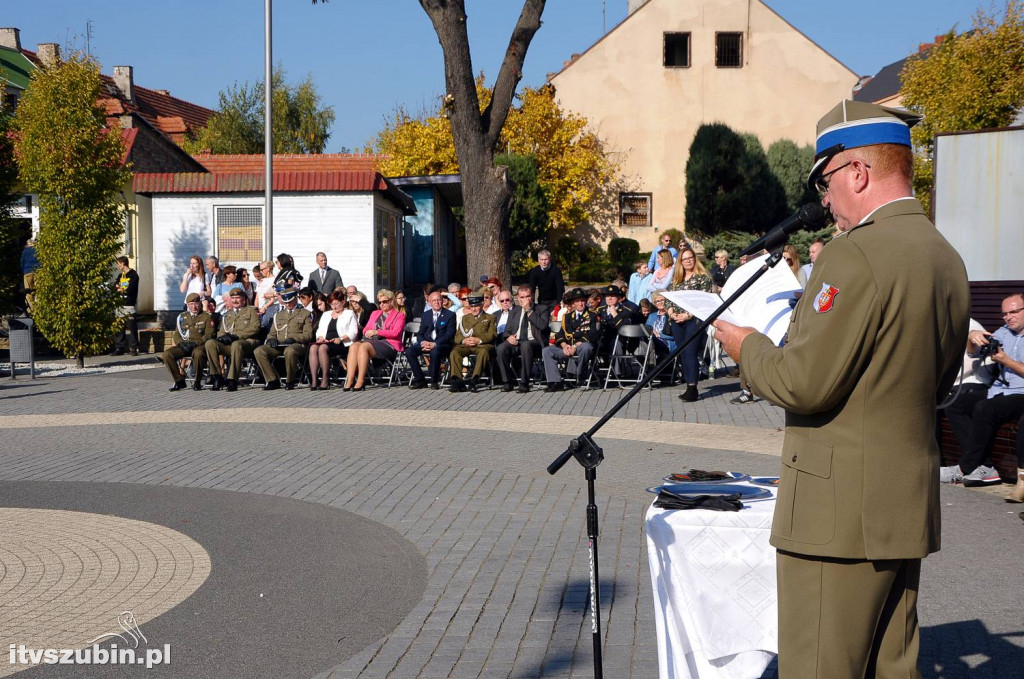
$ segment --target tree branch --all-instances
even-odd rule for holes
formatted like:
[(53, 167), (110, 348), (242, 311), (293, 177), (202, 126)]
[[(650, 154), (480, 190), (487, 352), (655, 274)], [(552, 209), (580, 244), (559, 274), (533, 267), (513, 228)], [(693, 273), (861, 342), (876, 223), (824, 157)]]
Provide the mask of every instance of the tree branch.
[(525, 0), (522, 12), (511, 36), (502, 65), (495, 82), (491, 103), (482, 114), (486, 146), (493, 149), (496, 145), (511, 106), (513, 96), (522, 77), (522, 69), (529, 46), (535, 34), (542, 24), (540, 18), (544, 10), (546, 0)]

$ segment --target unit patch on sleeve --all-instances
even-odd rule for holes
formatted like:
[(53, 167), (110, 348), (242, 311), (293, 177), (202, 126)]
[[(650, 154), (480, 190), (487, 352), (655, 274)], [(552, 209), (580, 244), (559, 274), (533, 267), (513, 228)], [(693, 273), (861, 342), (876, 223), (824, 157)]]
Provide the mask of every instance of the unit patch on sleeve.
[(815, 298), (813, 306), (817, 313), (825, 313), (832, 309), (836, 295), (841, 291), (827, 282), (822, 284), (821, 290)]

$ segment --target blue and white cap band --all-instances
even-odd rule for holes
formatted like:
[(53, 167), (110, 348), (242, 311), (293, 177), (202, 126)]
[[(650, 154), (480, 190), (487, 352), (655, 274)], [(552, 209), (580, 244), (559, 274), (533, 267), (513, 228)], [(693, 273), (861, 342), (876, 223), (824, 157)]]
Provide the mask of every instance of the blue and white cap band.
[(848, 149), (877, 144), (894, 144), (911, 146), (910, 127), (901, 120), (888, 116), (851, 121), (837, 124), (828, 128), (818, 136), (816, 143), (816, 154), (839, 144)]

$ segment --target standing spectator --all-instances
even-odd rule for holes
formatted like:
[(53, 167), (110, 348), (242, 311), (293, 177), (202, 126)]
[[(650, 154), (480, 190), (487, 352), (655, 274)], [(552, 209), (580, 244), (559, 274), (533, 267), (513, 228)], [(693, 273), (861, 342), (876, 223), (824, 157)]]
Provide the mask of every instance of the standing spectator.
[(429, 298), (432, 293), (440, 288), (431, 283), (426, 283), (422, 289), (423, 293), (422, 296), (414, 300), (410, 308), (410, 312), (407, 316), (413, 319), (419, 319), (426, 310), (430, 309)]
[(255, 301), (256, 287), (251, 281), (249, 271), (244, 268), (237, 268), (237, 280), (244, 294), (248, 306), (253, 306)]
[[(711, 279), (693, 250), (682, 250), (674, 271), (670, 290), (697, 290), (710, 292), (712, 287)], [(684, 376), (687, 386), (686, 391), (678, 397), (687, 402), (696, 401), (699, 397), (696, 386), (699, 378), (699, 356), (703, 354), (704, 342), (700, 338), (689, 344), (682, 352), (682, 361)], [(677, 345), (681, 345), (696, 333), (699, 322), (692, 314), (672, 304), (669, 313), (674, 322), (671, 331)]]
[(222, 313), (226, 307), (226, 301), (225, 299), (230, 291), (235, 288), (243, 288), (242, 284), (237, 279), (237, 270), (235, 266), (230, 265), (221, 269), (221, 275), (222, 281), (215, 286), (212, 293), (212, 298), (215, 304), (215, 312)]
[(318, 268), (311, 272), (309, 276), (308, 286), (315, 291), (325, 294), (329, 294), (336, 288), (344, 285), (339, 271), (328, 266), (326, 253), (322, 252), (317, 252), (316, 257)]
[(551, 261), (551, 253), (546, 249), (538, 252), (537, 256), (538, 264), (528, 273), (527, 286), (534, 292), (534, 301), (538, 305), (551, 307), (560, 302), (565, 290), (564, 279), (561, 270)]
[(194, 293), (203, 298), (207, 297), (211, 293), (210, 289), (206, 287), (206, 275), (202, 258), (197, 255), (194, 255), (190, 258), (189, 267), (183, 275), (179, 288), (180, 292), (185, 294), (186, 298), (190, 295)]
[(453, 282), (448, 285), (446, 296), (450, 303), (450, 308), (453, 312), (457, 312), (462, 306), (460, 298), (462, 296), (461, 291), (463, 286), (457, 282)]
[(719, 292), (725, 284), (736, 268), (730, 263), (729, 254), (726, 250), (721, 249), (715, 252), (715, 264), (710, 267), (709, 271), (715, 292)]
[(280, 253), (276, 259), (276, 263), (279, 270), (274, 280), (275, 286), (279, 283), (283, 282), (298, 289), (303, 278), (301, 274), (295, 268), (293, 259), (291, 255), (284, 253)]
[(668, 249), (664, 249), (658, 253), (657, 260), (657, 268), (652, 274), (651, 278), (648, 284), (651, 291), (660, 291), (667, 290), (672, 281), (672, 273), (675, 262), (674, 257)]
[(31, 313), (35, 298), (33, 293), (35, 286), (34, 282), (35, 272), (41, 267), (37, 257), (34, 239), (30, 239), (26, 244), (21, 255), (21, 267), (23, 278), (23, 286), (25, 290), (25, 301), (27, 311)]
[(824, 246), (824, 241), (820, 238), (816, 238), (811, 244), (809, 248), (809, 263), (805, 264), (801, 269), (804, 274), (804, 278), (805, 282), (810, 279), (814, 264), (817, 258)]
[(212, 290), (219, 284), (223, 282), (223, 274), (219, 264), (219, 260), (216, 256), (210, 255), (205, 259), (206, 269), (206, 286), (208, 290)]
[(787, 243), (783, 249), (783, 256), (788, 266), (797, 280), (802, 290), (806, 285), (806, 281), (800, 263), (799, 253), (794, 245)]
[(671, 246), (671, 234), (666, 233), (661, 236), (659, 245), (654, 248), (648, 262), (648, 268), (652, 271), (659, 267), (659, 256), (662, 251), (668, 252), (671, 256), (673, 263), (678, 254), (677, 249)]
[(116, 337), (114, 347), (111, 356), (123, 355), (125, 351), (125, 338), (127, 334), (127, 340), (132, 356), (138, 356), (138, 348), (139, 342), (136, 313), (139, 282), (139, 277), (136, 271), (130, 267), (128, 257), (121, 256), (116, 259), (116, 265), (120, 273), (116, 283), (116, 290), (122, 297), (122, 303), (118, 313), (125, 321), (124, 325)]
[(395, 310), (399, 312), (404, 316), (409, 317), (406, 307), (406, 296), (403, 290), (399, 290), (395, 292), (394, 305)]
[(633, 303), (639, 305), (641, 300), (646, 298), (650, 294), (649, 285), (653, 277), (648, 263), (642, 260), (638, 260), (634, 265), (635, 271), (631, 276), (628, 286), (627, 297), (628, 301)]
[(276, 303), (275, 279), (274, 274), (274, 263), (268, 260), (258, 263), (258, 268), (260, 272), (260, 279), (256, 289), (256, 300), (254, 304), (259, 314), (263, 315), (269, 307)]

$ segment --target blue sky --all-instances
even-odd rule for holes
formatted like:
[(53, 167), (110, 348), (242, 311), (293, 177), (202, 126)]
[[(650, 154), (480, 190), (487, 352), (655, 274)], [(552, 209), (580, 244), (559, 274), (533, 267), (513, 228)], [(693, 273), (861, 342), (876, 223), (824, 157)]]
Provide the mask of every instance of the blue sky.
[[(87, 21), (92, 23), (90, 50), (109, 75), (115, 65), (133, 65), (136, 84), (166, 90), (184, 99), (216, 109), (219, 91), (236, 82), (263, 78), (263, 0), (187, 0), (127, 3), (108, 0), (7, 0), (3, 13), (3, 25), (21, 28), (22, 46), (34, 50), (39, 42), (54, 42), (84, 49)], [(431, 107), (443, 87), (442, 53), (430, 23), (416, 0), (335, 0), (313, 6), (309, 0), (274, 0), (274, 60), (282, 63), (293, 81), (311, 74), (326, 103), (334, 106), (337, 118), (327, 150), (334, 153), (344, 146), (357, 150), (382, 126), (382, 120), (400, 104), (412, 112)], [(960, 31), (968, 28), (978, 5), (988, 7), (987, 0), (863, 0), (846, 3), (809, 2), (805, 0), (767, 0), (770, 7), (857, 73), (870, 75), (956, 25)], [(526, 58), (523, 83), (537, 87), (574, 52), (582, 52), (602, 35), (602, 4), (609, 30), (626, 16), (626, 0), (548, 0), (541, 27)], [(522, 5), (518, 0), (466, 0), (474, 67), (493, 80)]]

